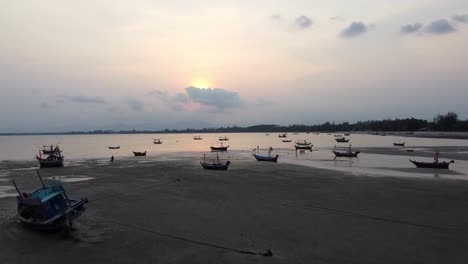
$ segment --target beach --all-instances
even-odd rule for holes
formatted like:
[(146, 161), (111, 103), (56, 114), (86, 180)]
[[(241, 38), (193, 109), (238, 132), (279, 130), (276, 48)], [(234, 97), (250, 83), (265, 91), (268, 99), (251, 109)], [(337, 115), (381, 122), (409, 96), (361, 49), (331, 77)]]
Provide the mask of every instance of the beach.
[[(460, 180), (407, 178), (390, 176), (384, 177), (359, 176), (346, 172), (282, 163), (262, 163), (247, 158), (235, 159), (227, 172), (202, 170), (198, 158), (183, 156), (161, 161), (151, 157), (119, 159), (112, 163), (102, 159), (83, 160), (61, 169), (40, 169), (42, 178), (60, 178), (70, 197), (87, 197), (89, 201), (86, 212), (74, 223), (75, 230), (68, 238), (59, 233), (47, 233), (26, 229), (15, 221), (16, 203), (14, 196), (0, 199), (0, 254), (2, 263), (110, 263), (391, 263), (466, 263), (468, 256), (466, 249), (468, 234), (468, 181)], [(34, 169), (35, 163), (27, 161), (2, 161), (0, 165), (2, 170), (10, 170), (9, 178), (15, 178), (20, 186), (30, 190), (39, 185)]]

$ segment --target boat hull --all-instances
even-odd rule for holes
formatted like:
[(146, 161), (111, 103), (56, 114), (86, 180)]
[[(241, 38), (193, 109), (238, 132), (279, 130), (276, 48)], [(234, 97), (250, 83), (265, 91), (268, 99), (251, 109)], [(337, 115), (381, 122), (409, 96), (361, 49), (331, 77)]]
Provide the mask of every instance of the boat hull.
[(147, 152), (133, 152), (134, 156), (146, 156)]
[(343, 152), (333, 151), (333, 153), (334, 153), (336, 157), (357, 157), (360, 152), (359, 151), (355, 152)]
[(449, 165), (454, 162), (419, 162), (412, 160), (410, 160), (416, 167), (420, 168), (424, 168), (443, 169), (449, 169)]
[(393, 143), (394, 146), (403, 147), (405, 146), (405, 143)]
[(224, 164), (213, 164), (201, 162), (200, 163), (204, 169), (211, 170), (227, 170), (230, 163), (228, 162), (227, 162)]
[(301, 146), (296, 145), (295, 148), (297, 150), (308, 150), (312, 151), (312, 149), (313, 145), (305, 146), (307, 145), (299, 145)]
[(274, 157), (262, 156), (255, 154), (253, 154), (253, 155), (257, 161), (273, 162), (277, 162), (279, 156), (277, 155)]
[(227, 151), (228, 147), (229, 146), (225, 147), (210, 147), (212, 151)]
[(43, 160), (39, 160), (40, 169), (41, 168), (53, 168), (62, 167), (64, 166), (63, 162), (63, 158), (62, 160), (52, 161)]
[(17, 218), (18, 222), (27, 227), (44, 230), (56, 230), (65, 228), (72, 225), (75, 220), (84, 213), (85, 209), (85, 205), (89, 201), (85, 198), (78, 200), (68, 200), (71, 204), (68, 208), (54, 216), (49, 219), (42, 221), (35, 221), (34, 219), (30, 218), (23, 217), (19, 212), (23, 209), (22, 205), (18, 205), (18, 211)]

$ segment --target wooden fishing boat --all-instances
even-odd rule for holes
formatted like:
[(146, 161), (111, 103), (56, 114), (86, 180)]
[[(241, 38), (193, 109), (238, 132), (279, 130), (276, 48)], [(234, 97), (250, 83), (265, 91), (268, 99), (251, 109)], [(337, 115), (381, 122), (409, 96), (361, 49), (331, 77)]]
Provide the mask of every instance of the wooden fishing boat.
[(197, 140), (201, 140), (204, 139), (200, 136), (196, 136), (192, 139)]
[(336, 142), (341, 143), (348, 143), (349, 141), (350, 140), (343, 137), (338, 137), (340, 138), (335, 138)]
[(41, 169), (42, 168), (62, 167), (63, 167), (64, 163), (64, 157), (61, 153), (61, 151), (57, 152), (55, 152), (49, 155), (47, 156), (49, 157), (44, 158), (43, 159), (41, 155), (36, 155), (36, 158), (38, 161)]
[(425, 168), (444, 169), (449, 169), (449, 165), (452, 163), (454, 163), (454, 159), (449, 162), (444, 161), (442, 162), (420, 162), (412, 160), (410, 160), (416, 167), (421, 168)]
[(298, 150), (308, 150), (312, 151), (312, 149), (313, 145), (295, 145), (295, 149)]
[(14, 180), (13, 183), (18, 193), (17, 200), (17, 220), (22, 224), (31, 227), (42, 229), (62, 229), (71, 230), (74, 219), (75, 221), (85, 210), (85, 204), (88, 202), (87, 198), (75, 199), (69, 199), (63, 187), (58, 180), (49, 180), (49, 185), (45, 185), (38, 171), (38, 176), (42, 185), (42, 187), (30, 193), (21, 192), (15, 182)]
[(229, 138), (225, 137), (221, 137), (220, 136), (219, 141), (229, 141)]
[(306, 140), (301, 140), (303, 141), (296, 141), (295, 144), (299, 146), (308, 146), (312, 144), (311, 142), (307, 142)]
[(398, 142), (394, 142), (393, 144), (394, 146), (403, 147), (405, 146), (405, 142), (403, 142), (399, 141), (401, 142), (396, 143)]
[(212, 146), (210, 147), (212, 151), (227, 151), (227, 150), (229, 146), (230, 145), (226, 146), (223, 146), (222, 142), (221, 145), (218, 147)]
[(146, 151), (144, 152), (137, 152), (133, 151), (134, 156), (146, 156), (147, 152)]
[(265, 156), (259, 155), (255, 153), (251, 154), (254, 156), (257, 161), (275, 162), (277, 162), (279, 155), (273, 156), (275, 157), (271, 156)]
[(109, 146), (108, 149), (120, 149), (120, 146)]
[(282, 133), (284, 134), (279, 134), (278, 137), (281, 138), (286, 138), (287, 137), (287, 133)]
[(351, 143), (347, 151), (337, 151), (335, 145), (335, 149), (332, 152), (334, 153), (336, 157), (357, 157), (360, 152), (358, 151), (353, 152), (351, 148)]
[(155, 144), (162, 144), (162, 140), (160, 139), (154, 139), (153, 142)]
[(434, 161), (432, 162), (420, 162), (412, 160), (410, 160), (416, 167), (421, 168), (425, 168), (444, 169), (449, 169), (449, 165), (452, 163), (456, 163), (452, 159), (450, 162), (442, 161), (444, 162), (439, 162), (439, 151), (436, 151), (434, 157)]
[(58, 152), (60, 152), (60, 149), (57, 145), (54, 149), (53, 145), (47, 146), (44, 145), (42, 151), (42, 152), (44, 155), (48, 155)]
[(290, 140), (282, 140), (282, 142), (287, 143), (293, 142), (292, 141), (292, 139), (288, 139)]
[(217, 154), (217, 162), (210, 163), (206, 162), (206, 159), (205, 154), (202, 162), (201, 160), (200, 163), (204, 169), (213, 170), (227, 170), (229, 165), (230, 165), (230, 161), (226, 161), (225, 163), (221, 163), (219, 160), (219, 156)]

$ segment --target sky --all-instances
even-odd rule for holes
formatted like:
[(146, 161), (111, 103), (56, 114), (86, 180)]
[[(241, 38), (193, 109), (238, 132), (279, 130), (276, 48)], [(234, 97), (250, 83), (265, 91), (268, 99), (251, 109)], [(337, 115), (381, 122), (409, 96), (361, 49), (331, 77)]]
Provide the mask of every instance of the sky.
[(324, 0), (181, 0), (165, 1), (79, 0), (30, 0), (14, 1), (0, 0), (0, 133), (19, 132), (48, 132), (105, 129), (121, 130), (134, 129), (175, 129), (264, 124), (314, 124), (330, 121), (338, 122), (413, 117), (431, 120), (435, 114), (456, 111), (462, 119), (468, 119), (468, 0), (356, 0), (350, 1)]

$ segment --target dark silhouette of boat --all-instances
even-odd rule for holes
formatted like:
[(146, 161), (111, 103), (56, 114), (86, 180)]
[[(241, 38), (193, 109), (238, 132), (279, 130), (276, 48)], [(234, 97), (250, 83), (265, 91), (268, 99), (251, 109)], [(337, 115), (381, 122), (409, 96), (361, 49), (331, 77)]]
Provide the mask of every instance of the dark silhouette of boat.
[(425, 168), (444, 169), (449, 169), (449, 165), (452, 163), (456, 163), (452, 159), (450, 162), (442, 161), (444, 162), (439, 162), (439, 151), (436, 151), (434, 157), (434, 161), (432, 162), (420, 162), (412, 160), (410, 160), (416, 167), (421, 168)]
[(144, 152), (137, 152), (133, 151), (134, 156), (146, 156), (147, 152), (146, 151)]
[(398, 142), (394, 142), (393, 144), (394, 146), (403, 147), (405, 146), (405, 142), (403, 142), (399, 141), (401, 142), (396, 143)]
[(287, 133), (282, 133), (284, 134), (279, 134), (278, 137), (281, 138), (286, 138), (287, 137)]
[(153, 142), (155, 144), (162, 144), (162, 140), (160, 139), (154, 139)]
[(335, 138), (336, 142), (341, 143), (348, 143), (349, 141), (350, 140), (343, 137), (338, 137), (340, 138)]
[(346, 136), (350, 136), (350, 133), (345, 133), (342, 135)]
[(229, 146), (230, 145), (226, 146), (223, 146), (222, 142), (221, 145), (218, 147), (212, 146), (210, 147), (212, 151), (227, 151), (227, 150)]
[(312, 144), (311, 142), (307, 142), (306, 140), (301, 140), (303, 141), (296, 141), (295, 144), (299, 146), (308, 146)]
[(219, 141), (229, 141), (229, 138), (225, 137), (221, 137), (220, 136)]
[(312, 151), (312, 149), (313, 145), (295, 145), (295, 149), (298, 150), (308, 150)]
[(120, 146), (109, 146), (108, 149), (120, 149)]
[(45, 185), (38, 171), (37, 171), (42, 187), (30, 193), (21, 192), (13, 179), (13, 183), (18, 193), (17, 200), (17, 219), (20, 223), (30, 227), (41, 229), (58, 229), (71, 230), (73, 222), (76, 219), (85, 211), (85, 205), (88, 201), (87, 198), (75, 199), (69, 199), (63, 187), (58, 180), (49, 180), (49, 185)]
[(42, 152), (44, 155), (48, 155), (52, 154), (56, 152), (60, 152), (60, 149), (57, 145), (54, 149), (53, 145), (47, 146), (44, 145), (42, 151)]
[(290, 140), (282, 140), (282, 142), (287, 143), (293, 142), (292, 141), (292, 139), (288, 139)]
[(192, 139), (197, 140), (202, 140), (204, 139), (200, 136), (196, 136)]
[(449, 162), (444, 162), (446, 161), (440, 162), (420, 162), (412, 160), (410, 160), (416, 167), (421, 168), (426, 168), (445, 169), (449, 169), (449, 165), (452, 163), (455, 163), (453, 159)]
[(351, 149), (351, 145), (350, 145), (347, 151), (337, 151), (335, 145), (335, 150), (331, 151), (335, 154), (336, 157), (357, 157), (360, 152), (359, 151), (353, 152)]
[(200, 163), (204, 169), (213, 170), (227, 170), (230, 164), (231, 164), (230, 161), (226, 161), (225, 163), (221, 163), (219, 160), (219, 156), (217, 154), (217, 162), (209, 163), (206, 162), (206, 159), (205, 154), (202, 162), (201, 160)]
[(42, 168), (62, 167), (63, 167), (64, 163), (64, 157), (59, 149), (58, 152), (54, 152), (46, 157), (47, 158), (42, 158), (41, 154), (40, 156), (36, 155), (36, 158), (38, 161), (41, 169)]
[(273, 156), (275, 157), (269, 156), (264, 156), (253, 153), (252, 155), (254, 156), (257, 161), (275, 162), (277, 162), (279, 155)]

